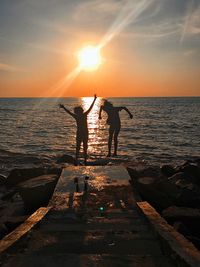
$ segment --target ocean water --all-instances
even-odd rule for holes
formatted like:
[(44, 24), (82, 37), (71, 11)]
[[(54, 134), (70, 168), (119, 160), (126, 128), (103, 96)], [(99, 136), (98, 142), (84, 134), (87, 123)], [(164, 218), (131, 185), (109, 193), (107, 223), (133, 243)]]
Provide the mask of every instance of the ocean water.
[[(113, 98), (109, 99), (117, 106), (125, 106), (133, 113), (133, 119), (131, 120), (125, 111), (120, 111), (122, 126), (119, 138), (119, 158), (124, 158), (141, 161), (146, 161), (152, 163), (167, 163), (181, 161), (200, 156), (200, 97), (180, 98), (161, 98)], [(63, 104), (69, 109), (73, 111), (73, 107), (77, 105), (82, 105), (85, 110), (90, 106), (93, 98), (62, 98), (58, 99), (46, 98), (0, 98), (0, 159), (1, 169), (6, 167), (6, 163), (11, 157), (16, 159), (13, 164), (17, 164), (17, 161), (25, 161), (28, 157), (29, 161), (38, 158), (43, 158), (52, 162), (58, 156), (64, 153), (74, 155), (75, 147), (75, 139), (76, 127), (74, 119), (58, 107), (59, 102)], [(101, 103), (102, 99), (98, 98), (94, 107), (88, 117), (89, 138), (88, 151), (90, 159), (106, 157), (107, 149), (108, 127), (106, 124), (106, 115), (104, 112), (102, 120), (98, 120), (99, 107)]]

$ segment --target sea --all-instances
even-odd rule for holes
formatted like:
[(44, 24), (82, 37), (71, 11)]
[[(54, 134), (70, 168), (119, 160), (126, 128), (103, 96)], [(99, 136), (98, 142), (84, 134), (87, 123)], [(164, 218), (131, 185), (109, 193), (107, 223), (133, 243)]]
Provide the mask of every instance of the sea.
[[(122, 98), (108, 98), (116, 106), (126, 106), (134, 116), (131, 120), (125, 110), (120, 111), (121, 123), (121, 130), (119, 136), (119, 140), (118, 159), (130, 161), (144, 161), (150, 164), (173, 164), (200, 157), (200, 97), (167, 97), (145, 98), (124, 97)], [(63, 154), (68, 154), (73, 156), (75, 153), (75, 145), (76, 125), (74, 119), (63, 110), (58, 107), (60, 103), (65, 105), (65, 107), (72, 111), (75, 106), (81, 105), (86, 111), (92, 103), (93, 97), (81, 97), (79, 98), (0, 98), (0, 173), (5, 173), (13, 168), (52, 163)], [(88, 148), (89, 160), (95, 160), (105, 158), (107, 153), (108, 125), (106, 125), (106, 114), (102, 113), (102, 120), (98, 119), (99, 108), (103, 100), (102, 98), (98, 98), (92, 110), (88, 116), (89, 139)]]

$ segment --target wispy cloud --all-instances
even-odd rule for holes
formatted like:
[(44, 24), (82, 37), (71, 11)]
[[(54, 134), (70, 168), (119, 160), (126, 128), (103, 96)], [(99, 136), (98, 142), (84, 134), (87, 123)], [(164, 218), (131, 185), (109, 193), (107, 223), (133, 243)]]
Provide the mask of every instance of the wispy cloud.
[(73, 15), (73, 19), (76, 21), (82, 21), (86, 22), (91, 21), (93, 22), (100, 19), (101, 20), (104, 18), (108, 17), (115, 16), (116, 12), (117, 14), (121, 8), (126, 4), (127, 0), (118, 1), (114, 0), (106, 1), (98, 0), (94, 0), (96, 1), (84, 1), (79, 4), (76, 9)]
[(191, 1), (187, 8), (185, 17), (184, 17), (182, 25), (182, 29), (180, 41), (182, 42), (187, 35), (195, 35), (200, 34), (200, 3), (198, 6), (194, 11), (194, 3), (195, 2)]
[(0, 61), (0, 71), (13, 72), (25, 72), (25, 70), (21, 68), (11, 65), (2, 63)]

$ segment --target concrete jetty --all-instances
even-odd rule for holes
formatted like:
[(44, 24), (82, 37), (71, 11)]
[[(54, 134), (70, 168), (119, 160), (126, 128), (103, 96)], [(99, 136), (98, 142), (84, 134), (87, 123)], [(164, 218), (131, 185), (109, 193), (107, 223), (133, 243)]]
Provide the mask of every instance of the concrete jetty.
[[(126, 169), (120, 166), (88, 166), (84, 167), (80, 166), (75, 167), (69, 166), (64, 169), (58, 182), (51, 200), (48, 207), (42, 207), (32, 215), (32, 219), (22, 225), (20, 230), (18, 227), (6, 240), (6, 236), (0, 243), (0, 248), (1, 254), (0, 265), (3, 267), (10, 267), (14, 266), (21, 267), (43, 266), (54, 267), (64, 266), (77, 267), (94, 267), (98, 266), (111, 267), (118, 266), (151, 267), (192, 266), (193, 263), (196, 267), (200, 263), (198, 251), (194, 249), (194, 255), (179, 255), (179, 250), (170, 249), (166, 243), (161, 240), (162, 230), (161, 226), (158, 231), (153, 227), (154, 221), (163, 225), (163, 221), (159, 222), (156, 211), (145, 202), (137, 202), (129, 180), (130, 178)], [(172, 237), (179, 239), (180, 235)], [(180, 244), (176, 242), (175, 249)], [(179, 246), (184, 246), (183, 242)], [(182, 242), (187, 241), (183, 238)]]

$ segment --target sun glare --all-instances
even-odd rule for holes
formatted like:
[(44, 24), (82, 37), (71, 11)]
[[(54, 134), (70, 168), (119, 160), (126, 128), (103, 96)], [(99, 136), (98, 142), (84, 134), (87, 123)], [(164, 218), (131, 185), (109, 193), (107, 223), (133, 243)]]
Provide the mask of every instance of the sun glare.
[(79, 51), (78, 56), (79, 63), (82, 70), (90, 71), (95, 70), (98, 68), (101, 63), (101, 57), (100, 50), (98, 47), (92, 46), (88, 46)]

